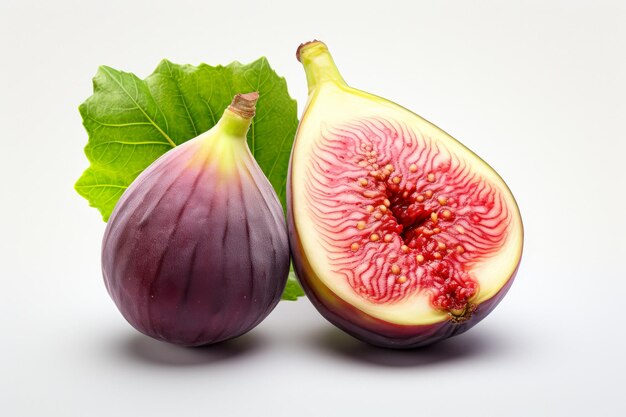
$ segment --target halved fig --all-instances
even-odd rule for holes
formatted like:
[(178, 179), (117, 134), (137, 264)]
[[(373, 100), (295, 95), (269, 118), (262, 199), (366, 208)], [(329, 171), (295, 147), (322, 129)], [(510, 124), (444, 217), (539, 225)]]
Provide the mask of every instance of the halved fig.
[(309, 91), (309, 99), (297, 133), (292, 153), (288, 187), (288, 217), (291, 247), (297, 274), (308, 296), (324, 317), (351, 335), (375, 345), (397, 348), (422, 346), (464, 332), (485, 317), (503, 297), (511, 285), (521, 259), (523, 240), (522, 222), (516, 201), (505, 183), (493, 169), (472, 152), (439, 128), (395, 103), (347, 86), (337, 69), (325, 44), (314, 41), (300, 46), (296, 55), (305, 67)]

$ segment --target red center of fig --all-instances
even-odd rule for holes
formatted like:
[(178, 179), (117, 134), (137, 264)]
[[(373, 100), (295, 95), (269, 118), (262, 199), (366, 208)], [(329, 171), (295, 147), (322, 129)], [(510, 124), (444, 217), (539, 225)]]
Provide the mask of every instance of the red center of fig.
[(372, 118), (325, 130), (314, 148), (315, 157), (310, 160), (307, 182), (308, 206), (318, 228), (334, 271), (343, 276), (356, 293), (374, 303), (390, 303), (399, 301), (418, 291), (428, 291), (433, 307), (461, 315), (471, 306), (470, 300), (478, 292), (478, 284), (471, 274), (471, 266), (499, 250), (505, 240), (509, 214), (500, 192), (485, 179), (470, 169), (465, 161), (452, 153), (440, 143), (411, 130), (407, 126), (387, 120)]

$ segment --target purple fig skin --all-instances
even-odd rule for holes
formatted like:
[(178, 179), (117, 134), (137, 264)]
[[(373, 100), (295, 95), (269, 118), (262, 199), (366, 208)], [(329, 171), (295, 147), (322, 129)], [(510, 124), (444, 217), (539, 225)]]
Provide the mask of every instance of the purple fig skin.
[[(258, 325), (276, 306), (285, 287), (290, 261), (287, 232), (282, 207), (272, 187), (249, 152), (237, 162), (240, 175), (226, 176), (202, 147), (197, 138), (175, 148), (158, 159), (135, 180), (122, 196), (108, 222), (103, 241), (102, 268), (107, 290), (122, 314), (131, 325), (144, 334), (163, 341), (188, 346), (197, 346), (215, 343), (242, 335)], [(191, 159), (199, 157), (201, 163), (188, 163)]]
[[(288, 212), (287, 216), (290, 245), (294, 268), (299, 281), (311, 302), (324, 318), (343, 331), (364, 342), (378, 347), (396, 349), (410, 349), (426, 346), (456, 335), (462, 334), (478, 323), (490, 313), (505, 296), (512, 284), (519, 268), (519, 261), (514, 271), (505, 284), (494, 296), (477, 305), (470, 318), (465, 321), (458, 323), (451, 320), (427, 325), (408, 326), (388, 322), (371, 316), (348, 303), (334, 294), (316, 275), (303, 250), (300, 238), (296, 230), (292, 208), (293, 204), (291, 188), (291, 174), (287, 182), (287, 202)], [(289, 172), (291, 172), (291, 160)]]

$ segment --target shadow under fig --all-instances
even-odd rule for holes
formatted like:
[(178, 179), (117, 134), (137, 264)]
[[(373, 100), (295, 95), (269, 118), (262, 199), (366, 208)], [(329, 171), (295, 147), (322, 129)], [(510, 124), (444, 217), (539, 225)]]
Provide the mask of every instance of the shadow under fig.
[(232, 340), (225, 341), (212, 345), (197, 347), (184, 347), (152, 339), (139, 333), (132, 333), (122, 343), (121, 348), (122, 354), (132, 360), (137, 360), (155, 365), (178, 367), (204, 365), (208, 365), (248, 356), (260, 350), (264, 344), (262, 338), (253, 333), (249, 333)]
[(425, 347), (403, 350), (390, 349), (373, 346), (352, 337), (334, 327), (327, 327), (312, 336), (312, 344), (329, 354), (350, 361), (388, 367), (420, 367), (459, 361), (498, 356), (508, 349), (506, 341), (482, 329), (472, 329), (465, 333)]

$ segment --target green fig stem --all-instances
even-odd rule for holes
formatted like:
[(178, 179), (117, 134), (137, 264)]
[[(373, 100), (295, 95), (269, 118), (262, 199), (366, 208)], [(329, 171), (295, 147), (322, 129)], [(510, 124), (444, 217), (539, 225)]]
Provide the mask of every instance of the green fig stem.
[(231, 136), (245, 138), (251, 124), (252, 119), (255, 115), (256, 103), (259, 97), (258, 92), (251, 92), (253, 93), (242, 94), (238, 94), (234, 97), (232, 102), (226, 110), (218, 123), (218, 127), (220, 131)]
[(296, 53), (298, 60), (303, 64), (307, 79), (309, 94), (319, 85), (330, 82), (340, 86), (347, 86), (344, 80), (339, 72), (327, 47), (323, 42), (315, 40), (300, 45)]

